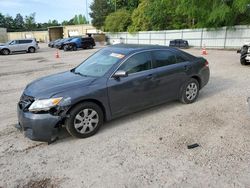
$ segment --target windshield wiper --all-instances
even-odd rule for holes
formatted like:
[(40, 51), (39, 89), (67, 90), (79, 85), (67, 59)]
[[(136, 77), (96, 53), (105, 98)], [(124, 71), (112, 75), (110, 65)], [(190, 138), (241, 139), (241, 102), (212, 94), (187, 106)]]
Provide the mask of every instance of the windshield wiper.
[(85, 76), (83, 77), (88, 77), (88, 76), (83, 74), (79, 72), (74, 71), (72, 72), (78, 75)]

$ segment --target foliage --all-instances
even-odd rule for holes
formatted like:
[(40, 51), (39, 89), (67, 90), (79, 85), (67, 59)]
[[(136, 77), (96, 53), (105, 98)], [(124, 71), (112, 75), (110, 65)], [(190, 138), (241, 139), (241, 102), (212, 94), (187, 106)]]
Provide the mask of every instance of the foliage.
[(124, 9), (124, 8), (128, 10), (132, 10), (138, 7), (139, 3), (139, 0), (111, 0), (110, 3), (113, 8), (114, 12), (115, 11), (119, 9)]
[(105, 22), (105, 31), (114, 32), (118, 32), (127, 31), (127, 29), (131, 22), (131, 12), (127, 10), (123, 9), (121, 9), (114, 12), (112, 13), (107, 16)]
[[(35, 15), (35, 13), (30, 14), (29, 16), (25, 16), (25, 20), (24, 18), (25, 22), (24, 25), (27, 30), (32, 30), (36, 28)], [(7, 28), (9, 28), (8, 26)]]
[(74, 19), (73, 17), (73, 21), (74, 25), (81, 24), (87, 24), (88, 23), (86, 17), (81, 14), (77, 15), (75, 15)]
[(94, 26), (98, 29), (99, 29), (103, 28), (106, 17), (112, 12), (112, 7), (111, 2), (110, 2), (106, 0), (93, 0), (95, 1), (91, 4), (90, 9), (93, 11), (90, 14), (91, 19), (92, 17), (92, 22), (93, 26)]
[(49, 20), (48, 22), (42, 23), (37, 23), (35, 19), (36, 14), (34, 13), (31, 14), (27, 16), (23, 17), (20, 13), (16, 14), (16, 16), (14, 19), (13, 17), (8, 15), (4, 15), (0, 13), (0, 27), (7, 28), (8, 31), (21, 31), (40, 30), (47, 30), (47, 28), (52, 26), (69, 25), (82, 24), (86, 24), (88, 23), (85, 16), (81, 14), (79, 15), (74, 15), (76, 16), (68, 21), (66, 20), (61, 23), (54, 19), (55, 20)]
[[(94, 0), (91, 9), (92, 11), (91, 16), (93, 19), (93, 24), (101, 28), (105, 25), (107, 31), (107, 25), (110, 31), (121, 30), (120, 24), (116, 22), (122, 18), (114, 18), (114, 12), (123, 9), (129, 10), (132, 20), (129, 26), (129, 31), (162, 30), (171, 29), (194, 28), (198, 28), (202, 27), (213, 28), (225, 26), (230, 26), (243, 24), (250, 25), (250, 0), (174, 0), (110, 0), (106, 1), (102, 0)], [(111, 17), (112, 17), (117, 25), (117, 28), (115, 28), (114, 22), (112, 28)], [(99, 16), (104, 19), (107, 17), (106, 21), (99, 19)], [(105, 15), (101, 14), (105, 9)], [(128, 30), (125, 26), (123, 31)], [(103, 2), (106, 6), (101, 6)], [(118, 14), (115, 14), (117, 16), (122, 16)], [(110, 23), (107, 24), (107, 19)]]
[(228, 26), (244, 24), (250, 24), (250, 19), (249, 10), (250, 0), (211, 0), (207, 1), (199, 0), (178, 0), (177, 12), (184, 16), (187, 16), (188, 20), (188, 25), (193, 28), (202, 27), (209, 27), (207, 28), (215, 27)]

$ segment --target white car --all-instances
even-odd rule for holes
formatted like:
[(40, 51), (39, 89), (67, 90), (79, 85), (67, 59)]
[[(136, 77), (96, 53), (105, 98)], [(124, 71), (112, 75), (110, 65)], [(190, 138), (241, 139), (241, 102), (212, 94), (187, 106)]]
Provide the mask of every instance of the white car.
[(0, 53), (4, 55), (9, 55), (10, 53), (21, 52), (27, 52), (32, 53), (36, 52), (37, 49), (39, 49), (38, 44), (36, 40), (37, 39), (22, 39), (18, 40), (13, 40), (6, 43), (7, 44), (0, 45)]

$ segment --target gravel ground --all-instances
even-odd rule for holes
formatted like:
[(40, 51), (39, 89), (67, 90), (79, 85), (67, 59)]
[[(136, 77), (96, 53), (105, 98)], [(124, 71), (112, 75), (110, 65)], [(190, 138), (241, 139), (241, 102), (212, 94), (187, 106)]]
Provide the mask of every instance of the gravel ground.
[[(77, 139), (69, 136), (66, 131), (62, 132), (59, 140), (49, 146), (45, 143), (31, 141), (26, 138), (14, 127), (17, 122), (16, 111), (16, 105), (26, 84), (39, 77), (70, 69), (97, 50), (83, 50), (75, 52), (60, 52), (60, 58), (55, 60), (55, 49), (50, 49), (41, 44), (40, 52), (33, 54), (22, 54), (6, 56), (0, 56), (0, 120), (0, 187), (113, 187), (244, 187), (250, 187), (250, 114), (247, 113), (246, 100), (250, 93), (249, 77), (250, 66), (240, 66), (239, 57), (235, 51), (208, 50), (207, 58), (210, 64), (211, 74), (210, 82), (200, 93), (200, 97), (196, 103), (189, 105), (184, 105), (176, 101), (159, 106), (106, 123), (101, 129), (97, 135), (87, 139)], [(201, 146), (193, 149), (187, 149), (187, 144), (197, 143)], [(196, 49), (190, 49), (189, 52), (200, 57), (201, 51)]]

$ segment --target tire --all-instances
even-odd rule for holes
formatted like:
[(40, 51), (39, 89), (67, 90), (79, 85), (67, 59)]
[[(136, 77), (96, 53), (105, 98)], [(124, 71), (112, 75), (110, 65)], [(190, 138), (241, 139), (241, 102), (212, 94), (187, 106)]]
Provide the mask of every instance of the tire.
[(195, 102), (199, 95), (199, 86), (200, 88), (198, 81), (196, 79), (192, 78), (191, 78), (186, 82), (184, 83), (182, 87), (181, 87), (179, 100), (183, 103), (186, 104), (190, 104), (194, 102)]
[(93, 49), (93, 45), (89, 45), (89, 49)]
[(83, 103), (78, 105), (73, 108), (69, 113), (69, 118), (66, 119), (65, 124), (67, 131), (73, 136), (79, 138), (86, 138), (91, 136), (97, 133), (100, 127), (102, 126), (103, 122), (103, 112), (102, 110), (97, 104), (89, 102), (85, 102)]
[(28, 52), (31, 53), (35, 53), (36, 49), (33, 47), (29, 47)]
[(243, 65), (247, 65), (247, 63), (245, 59), (244, 58), (240, 60), (242, 66)]
[(9, 55), (10, 54), (10, 50), (6, 49), (2, 49), (1, 52), (3, 55)]
[(77, 48), (74, 44), (73, 49), (73, 51), (77, 51)]
[(68, 51), (68, 45), (64, 45), (63, 49), (64, 51)]

